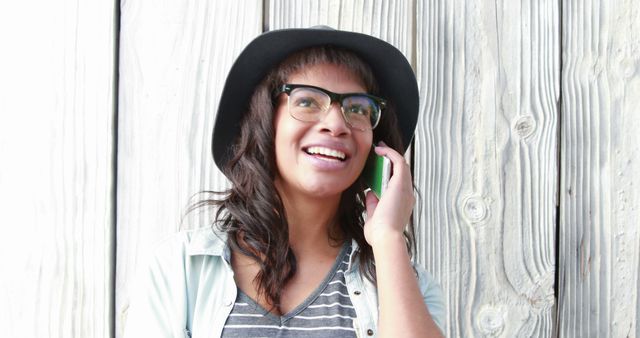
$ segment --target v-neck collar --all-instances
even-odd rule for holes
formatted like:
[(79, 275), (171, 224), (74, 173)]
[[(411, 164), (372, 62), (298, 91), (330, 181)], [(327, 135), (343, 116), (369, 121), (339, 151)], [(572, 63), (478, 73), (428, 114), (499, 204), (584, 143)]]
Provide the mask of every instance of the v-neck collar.
[(329, 282), (333, 279), (339, 267), (344, 261), (345, 255), (351, 244), (351, 241), (345, 241), (331, 268), (323, 280), (309, 296), (298, 305), (290, 311), (280, 316), (277, 315), (270, 312), (248, 295), (238, 288), (238, 294), (251, 306), (256, 308), (260, 312), (269, 320), (280, 326), (281, 326), (304, 310), (313, 303), (327, 286)]

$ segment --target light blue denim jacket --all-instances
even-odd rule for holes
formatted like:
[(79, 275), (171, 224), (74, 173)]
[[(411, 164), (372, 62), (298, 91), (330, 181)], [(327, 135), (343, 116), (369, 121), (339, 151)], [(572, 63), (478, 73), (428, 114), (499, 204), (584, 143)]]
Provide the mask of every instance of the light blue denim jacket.
[[(127, 314), (125, 326), (125, 338), (153, 337), (219, 337), (236, 299), (237, 290), (230, 263), (230, 251), (226, 243), (226, 235), (212, 232), (209, 228), (180, 232), (164, 241), (159, 245), (144, 269), (138, 272), (137, 284), (131, 295), (132, 302)], [(355, 322), (357, 337), (375, 337), (377, 333), (378, 304), (376, 287), (362, 276), (353, 255), (349, 259), (349, 267), (345, 275), (346, 282), (357, 316)], [(445, 311), (442, 292), (439, 286), (424, 269), (417, 267), (420, 289), (433, 319), (442, 331)], [(354, 240), (354, 252), (358, 248)]]

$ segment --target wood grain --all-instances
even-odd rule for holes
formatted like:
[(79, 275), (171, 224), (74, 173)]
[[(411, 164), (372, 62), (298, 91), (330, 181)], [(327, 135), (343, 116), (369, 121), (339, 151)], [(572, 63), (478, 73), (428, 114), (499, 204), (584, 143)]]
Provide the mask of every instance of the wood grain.
[(638, 322), (640, 315), (639, 287), (640, 237), (638, 230), (640, 195), (640, 137), (638, 131), (640, 127), (640, 37), (640, 3), (631, 1), (606, 2), (564, 0), (562, 21), (563, 43), (561, 170), (561, 207), (559, 249), (559, 286), (558, 333), (560, 337), (640, 337)]
[(398, 0), (387, 1), (377, 0), (309, 0), (305, 1), (287, 0), (269, 0), (268, 21), (268, 29), (297, 28), (306, 28), (318, 25), (326, 25), (336, 29), (358, 32), (375, 36), (395, 45), (411, 62), (413, 47), (413, 18), (414, 4), (408, 1)]
[[(264, 29), (321, 25), (375, 35), (397, 46), (415, 66), (420, 86), (422, 113), (412, 152), (415, 182), (421, 194), (415, 222), (419, 225), (418, 258), (443, 285), (448, 311), (445, 335), (452, 337), (631, 337), (640, 336), (640, 234), (638, 228), (640, 193), (640, 113), (640, 3), (627, 0), (615, 2), (577, 1), (492, 2), (372, 0), (122, 1), (120, 69), (115, 68), (115, 1), (87, 4), (64, 0), (4, 3), (0, 4), (0, 210), (3, 234), (0, 240), (0, 327), (6, 337), (118, 337), (126, 320), (130, 286), (137, 267), (158, 240), (179, 229), (206, 225), (206, 214), (181, 220), (192, 195), (204, 189), (219, 190), (228, 184), (212, 163), (209, 146), (218, 99), (227, 72), (241, 48)], [(114, 132), (114, 72), (120, 72), (118, 132)], [(559, 220), (559, 259), (554, 261), (556, 215)], [(118, 142), (117, 179), (114, 183), (114, 142)], [(557, 299), (553, 293), (555, 264), (559, 274)], [(114, 258), (116, 229), (113, 209), (117, 211), (117, 266)]]
[(554, 248), (558, 172), (559, 28), (559, 4), (553, 1), (527, 2), (468, 2), (459, 1), (417, 1), (417, 72), (421, 89), (422, 111), (414, 146), (414, 178), (422, 194), (416, 223), (421, 226), (420, 259), (442, 284), (448, 309), (446, 337), (547, 337), (552, 335), (553, 320)]
[(123, 1), (121, 24), (118, 179), (118, 235), (116, 297), (116, 333), (120, 336), (125, 321), (130, 289), (137, 266), (160, 239), (182, 228), (207, 226), (207, 217), (193, 217), (180, 222), (192, 196), (202, 190), (220, 190), (227, 186), (225, 178), (214, 165), (210, 149), (212, 129), (219, 97), (228, 71), (235, 57), (248, 42), (262, 32), (262, 1), (147, 1)]
[(112, 333), (114, 241), (113, 196), (114, 80), (116, 30), (115, 5), (113, 1), (102, 1), (88, 5), (74, 1), (46, 0), (25, 2), (5, 1), (0, 4), (0, 159), (0, 214), (2, 218), (0, 242), (0, 325), (3, 337), (111, 337)]

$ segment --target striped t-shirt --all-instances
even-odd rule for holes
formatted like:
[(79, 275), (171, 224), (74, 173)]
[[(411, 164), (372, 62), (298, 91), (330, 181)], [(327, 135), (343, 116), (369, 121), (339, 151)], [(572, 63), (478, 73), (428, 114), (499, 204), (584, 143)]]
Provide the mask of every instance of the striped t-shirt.
[(351, 247), (350, 242), (346, 242), (330, 271), (316, 290), (298, 306), (288, 313), (282, 316), (278, 316), (270, 313), (239, 289), (235, 304), (225, 324), (221, 337), (227, 338), (238, 337), (328, 337), (337, 338), (356, 337), (354, 322), (356, 315), (355, 310), (350, 300), (343, 273), (347, 270)]

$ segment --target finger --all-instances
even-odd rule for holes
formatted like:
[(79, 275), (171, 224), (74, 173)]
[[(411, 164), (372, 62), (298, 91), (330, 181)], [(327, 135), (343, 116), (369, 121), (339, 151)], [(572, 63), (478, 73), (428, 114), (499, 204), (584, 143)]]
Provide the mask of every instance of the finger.
[(409, 166), (404, 157), (392, 148), (383, 146), (376, 146), (375, 151), (379, 156), (384, 156), (391, 161), (392, 165), (392, 172), (391, 179), (395, 181), (397, 179), (402, 179), (402, 177), (407, 176), (409, 177), (408, 180), (411, 181), (411, 175)]
[(366, 209), (367, 220), (368, 220), (372, 217), (375, 210), (379, 201), (378, 199), (372, 191), (371, 190), (366, 193), (365, 199)]
[(383, 144), (385, 143), (381, 142), (380, 141), (380, 145), (376, 146), (375, 149), (376, 154), (383, 156), (385, 156), (390, 159), (393, 163), (393, 164), (400, 163), (406, 163), (406, 161), (403, 156), (403, 155), (399, 153), (394, 149)]

